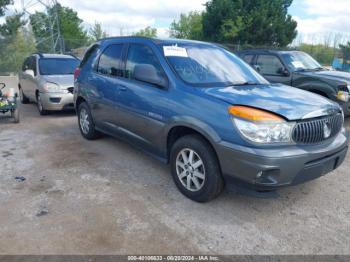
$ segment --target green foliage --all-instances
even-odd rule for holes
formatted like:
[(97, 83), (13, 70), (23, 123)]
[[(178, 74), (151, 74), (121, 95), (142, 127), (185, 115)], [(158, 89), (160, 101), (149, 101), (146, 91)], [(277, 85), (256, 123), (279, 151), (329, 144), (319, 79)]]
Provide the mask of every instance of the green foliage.
[(46, 13), (42, 12), (37, 12), (30, 16), (30, 22), (33, 29), (34, 34), (37, 41), (37, 49), (42, 52), (57, 52), (57, 50), (52, 50), (53, 40), (51, 36), (51, 29), (50, 21), (54, 21), (55, 13), (56, 11), (58, 15), (58, 20), (60, 28), (60, 33), (64, 42), (65, 49), (68, 51), (73, 49), (84, 45), (88, 42), (88, 38), (87, 33), (84, 29), (82, 23), (84, 22), (78, 16), (77, 12), (70, 8), (58, 4), (53, 7), (48, 9)]
[(0, 26), (0, 35), (3, 37), (7, 37), (16, 36), (17, 33), (19, 28), (20, 28), (26, 24), (26, 22), (22, 20), (23, 14), (21, 13), (15, 13), (14, 15), (8, 16), (5, 19), (5, 23), (1, 25)]
[(22, 65), (25, 58), (32, 53), (36, 51), (35, 44), (35, 40), (31, 31), (26, 30), (22, 29), (17, 31), (16, 36), (12, 37), (10, 41), (2, 42), (5, 44), (4, 48), (1, 48), (1, 54), (2, 59), (0, 61), (0, 72), (18, 72)]
[(203, 38), (202, 14), (198, 12), (190, 12), (188, 15), (184, 14), (180, 14), (180, 19), (176, 23), (175, 19), (170, 26), (170, 37), (185, 39), (202, 40)]
[(5, 15), (6, 7), (8, 5), (13, 4), (13, 1), (11, 0), (0, 0), (0, 17)]
[(296, 30), (297, 24), (288, 13), (288, 9), (293, 1), (291, 0), (212, 0), (206, 3), (206, 10), (203, 15), (203, 33), (206, 40), (218, 42), (247, 44), (252, 45), (286, 46), (291, 43), (297, 34)]
[(93, 27), (89, 30), (89, 34), (91, 42), (94, 42), (99, 40), (108, 36), (106, 32), (104, 31), (103, 31), (101, 23), (95, 22)]
[(153, 28), (149, 26), (147, 27), (143, 29), (142, 29), (134, 34), (134, 36), (140, 36), (153, 38), (157, 37), (157, 29), (155, 28)]
[(320, 63), (323, 65), (331, 65), (334, 58), (337, 52), (337, 49), (325, 45), (319, 44), (315, 45), (309, 44), (304, 43), (299, 45), (298, 50), (308, 53)]

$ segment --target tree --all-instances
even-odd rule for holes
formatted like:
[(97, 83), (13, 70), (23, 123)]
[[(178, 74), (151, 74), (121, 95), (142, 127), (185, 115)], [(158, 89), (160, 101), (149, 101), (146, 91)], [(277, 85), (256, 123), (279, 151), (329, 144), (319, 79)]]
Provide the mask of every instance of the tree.
[(53, 52), (58, 50), (52, 50), (52, 42), (51, 31), (52, 29), (50, 23), (54, 18), (56, 12), (58, 16), (58, 21), (60, 29), (60, 33), (64, 43), (65, 48), (63, 49), (69, 50), (83, 46), (87, 44), (88, 40), (87, 32), (84, 29), (82, 23), (84, 22), (78, 16), (77, 12), (70, 8), (62, 6), (60, 3), (50, 8), (48, 8), (46, 12), (37, 12), (30, 16), (30, 22), (33, 29), (34, 34), (38, 44), (37, 45), (38, 50), (44, 52)]
[(5, 15), (6, 7), (8, 5), (13, 4), (13, 1), (11, 0), (0, 0), (0, 17)]
[(191, 12), (188, 14), (182, 14), (181, 13), (180, 18), (176, 23), (175, 19), (170, 26), (170, 37), (185, 39), (188, 39), (199, 40), (203, 39), (203, 37), (202, 14), (198, 12)]
[(204, 38), (211, 41), (230, 43), (237, 43), (262, 46), (264, 45), (275, 46), (285, 46), (291, 43), (297, 34), (296, 28), (297, 24), (288, 13), (288, 9), (292, 3), (293, 0), (217, 0), (212, 0), (206, 3), (206, 9), (203, 15), (203, 30)]
[(35, 40), (32, 32), (21, 27), (16, 33), (16, 34), (3, 50), (4, 52), (1, 54), (2, 58), (0, 61), (0, 72), (18, 72), (22, 65), (25, 58), (32, 53), (36, 51), (35, 44)]
[(142, 29), (133, 35), (137, 36), (140, 36), (153, 38), (157, 37), (157, 29), (155, 28), (153, 28), (149, 26), (147, 27), (143, 29)]
[(7, 37), (16, 36), (18, 29), (25, 25), (26, 23), (27, 22), (22, 19), (23, 15), (23, 13), (16, 13), (13, 15), (7, 16), (5, 19), (5, 23), (1, 25), (0, 26), (0, 35), (4, 37)]
[(90, 29), (89, 34), (92, 42), (98, 41), (99, 39), (106, 38), (108, 36), (106, 32), (104, 31), (103, 31), (101, 23), (95, 22), (93, 27)]

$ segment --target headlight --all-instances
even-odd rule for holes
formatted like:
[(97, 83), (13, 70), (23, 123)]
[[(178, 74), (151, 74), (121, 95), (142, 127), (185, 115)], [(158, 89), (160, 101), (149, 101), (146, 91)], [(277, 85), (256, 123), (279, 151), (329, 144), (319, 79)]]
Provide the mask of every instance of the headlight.
[(60, 88), (60, 86), (54, 83), (48, 82), (47, 82), (43, 85), (43, 89), (47, 92), (52, 93), (60, 93), (64, 91)]
[(338, 87), (338, 91), (336, 95), (337, 99), (338, 100), (344, 102), (348, 102), (349, 100), (349, 95), (350, 85), (344, 85), (343, 87), (343, 85)]
[(256, 143), (268, 144), (277, 143), (292, 143), (292, 133), (295, 123), (286, 121), (282, 118), (274, 114), (261, 110), (244, 106), (233, 106), (229, 108), (229, 113), (233, 116), (232, 118), (235, 125), (244, 138)]

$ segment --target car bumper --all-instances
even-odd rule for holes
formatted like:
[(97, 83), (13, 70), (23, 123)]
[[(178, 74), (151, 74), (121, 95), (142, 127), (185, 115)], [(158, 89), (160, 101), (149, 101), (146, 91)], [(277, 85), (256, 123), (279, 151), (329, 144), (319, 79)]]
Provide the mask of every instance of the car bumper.
[(325, 145), (293, 146), (269, 149), (254, 149), (235, 145), (224, 142), (220, 143), (217, 149), (219, 159), (226, 184), (238, 184), (241, 186), (245, 186), (255, 191), (268, 191), (277, 189), (281, 187), (294, 185), (318, 178), (334, 170), (341, 165), (345, 158), (348, 150), (348, 138), (344, 131), (337, 136), (333, 141)]
[(65, 94), (59, 93), (42, 93), (41, 96), (42, 103), (45, 110), (55, 111), (68, 110), (74, 110), (73, 95), (74, 94), (68, 93), (63, 93)]

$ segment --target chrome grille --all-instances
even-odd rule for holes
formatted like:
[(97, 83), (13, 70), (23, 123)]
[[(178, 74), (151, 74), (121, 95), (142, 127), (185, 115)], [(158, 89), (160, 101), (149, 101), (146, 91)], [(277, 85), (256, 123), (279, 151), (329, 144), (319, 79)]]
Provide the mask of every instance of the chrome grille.
[[(343, 124), (343, 117), (341, 113), (338, 114), (317, 119), (307, 120), (297, 123), (293, 131), (292, 137), (295, 143), (299, 143), (308, 144), (319, 143), (335, 136), (341, 131)], [(329, 130), (329, 136), (327, 137), (325, 133), (327, 133), (327, 126)]]

